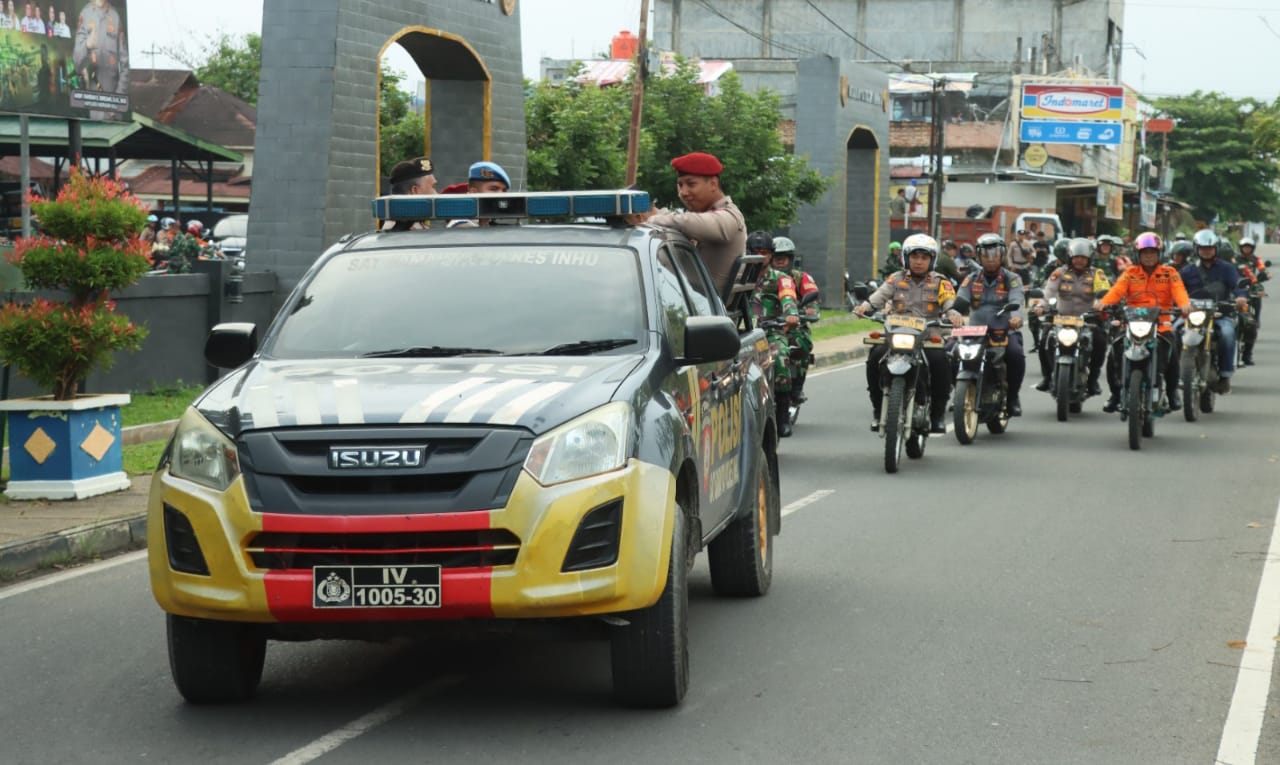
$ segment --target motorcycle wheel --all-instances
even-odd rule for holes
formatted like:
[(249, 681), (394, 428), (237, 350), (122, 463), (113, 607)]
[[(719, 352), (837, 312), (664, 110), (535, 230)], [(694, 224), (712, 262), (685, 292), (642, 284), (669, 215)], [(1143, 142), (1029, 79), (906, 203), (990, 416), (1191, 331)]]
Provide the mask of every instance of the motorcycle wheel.
[(924, 455), (928, 433), (912, 432), (910, 436), (906, 439), (905, 450), (908, 458), (915, 459), (921, 459)]
[(1199, 403), (1200, 411), (1204, 413), (1213, 413), (1215, 405), (1215, 392), (1206, 386), (1201, 392), (1199, 398)]
[(906, 403), (905, 399), (906, 387), (906, 378), (897, 377), (892, 380), (888, 397), (885, 403), (887, 407), (884, 427), (885, 437), (884, 468), (886, 472), (892, 474), (898, 471), (908, 428)]
[(1146, 394), (1143, 370), (1135, 369), (1131, 373), (1126, 392), (1129, 436), (1129, 446), (1131, 450), (1140, 450), (1142, 434), (1146, 412), (1144, 408)]
[(1054, 389), (1056, 400), (1056, 413), (1058, 422), (1066, 422), (1068, 418), (1068, 413), (1070, 409), (1072, 393), (1072, 376), (1068, 368), (1059, 366), (1056, 371)]
[(998, 435), (1004, 433), (1007, 429), (1010, 419), (1007, 410), (1007, 402), (1001, 404), (1000, 412), (994, 417), (986, 422), (987, 429), (990, 433)]
[(1198, 419), (1197, 398), (1195, 394), (1195, 378), (1194, 374), (1191, 370), (1183, 371), (1182, 379), (1183, 395), (1183, 409), (1184, 417), (1187, 422), (1194, 422)]
[(979, 423), (978, 416), (977, 387), (972, 380), (957, 381), (953, 397), (953, 419), (954, 431), (960, 444), (965, 445), (971, 444), (976, 437)]

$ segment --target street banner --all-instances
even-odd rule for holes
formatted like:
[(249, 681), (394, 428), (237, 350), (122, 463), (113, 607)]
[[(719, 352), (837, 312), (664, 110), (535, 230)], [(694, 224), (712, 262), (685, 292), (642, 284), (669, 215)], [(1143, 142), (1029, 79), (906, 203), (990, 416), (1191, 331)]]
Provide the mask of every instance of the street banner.
[(1024, 84), (1022, 88), (1021, 115), (1022, 119), (1069, 120), (1106, 120), (1117, 121), (1122, 119), (1125, 102), (1124, 88), (1120, 86), (1048, 84)]
[(129, 65), (126, 26), (127, 13), (125, 0), (55, 0), (41, 3), (5, 3), (0, 6), (0, 112), (78, 119), (127, 119), (129, 112)]
[(1095, 122), (1045, 120), (1023, 120), (1020, 125), (1020, 141), (1024, 143), (1045, 143), (1120, 146), (1123, 139), (1122, 123), (1118, 121)]

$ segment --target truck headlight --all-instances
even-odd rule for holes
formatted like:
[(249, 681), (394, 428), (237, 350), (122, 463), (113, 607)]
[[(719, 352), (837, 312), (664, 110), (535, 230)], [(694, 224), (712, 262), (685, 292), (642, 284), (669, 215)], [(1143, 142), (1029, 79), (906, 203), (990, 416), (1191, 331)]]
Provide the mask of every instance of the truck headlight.
[(1154, 326), (1154, 322), (1148, 321), (1131, 321), (1129, 324), (1129, 329), (1133, 336), (1139, 338), (1143, 338), (1150, 334)]
[(1202, 310), (1196, 310), (1190, 312), (1188, 316), (1188, 320), (1191, 325), (1197, 327), (1203, 325), (1207, 317), (1207, 313)]
[(189, 408), (178, 423), (170, 449), (170, 473), (177, 477), (192, 481), (224, 492), (240, 474), (237, 450), (234, 443), (210, 423), (194, 408)]
[(916, 340), (916, 336), (909, 333), (895, 333), (891, 335), (891, 341), (893, 349), (909, 351), (914, 349)]
[(632, 415), (630, 405), (625, 402), (614, 402), (581, 416), (551, 431), (536, 439), (524, 463), (524, 469), (541, 485), (548, 486), (616, 470), (625, 464), (629, 447)]
[(1075, 345), (1079, 337), (1078, 330), (1067, 327), (1058, 329), (1057, 340), (1061, 345), (1069, 347)]

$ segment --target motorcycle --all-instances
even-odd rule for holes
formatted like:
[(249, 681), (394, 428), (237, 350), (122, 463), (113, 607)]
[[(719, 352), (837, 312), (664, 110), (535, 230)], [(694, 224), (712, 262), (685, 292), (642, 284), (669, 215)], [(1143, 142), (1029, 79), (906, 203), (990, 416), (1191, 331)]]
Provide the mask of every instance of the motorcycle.
[(876, 345), (889, 343), (889, 351), (879, 361), (881, 387), (884, 394), (879, 431), (885, 440), (884, 465), (887, 473), (897, 473), (904, 448), (909, 458), (918, 459), (923, 456), (930, 429), (930, 385), (929, 368), (924, 350), (943, 347), (941, 335), (932, 335), (929, 329), (949, 327), (945, 322), (912, 315), (878, 313), (870, 317), (884, 324), (884, 333), (873, 333), (865, 342)]
[(1052, 386), (1049, 391), (1056, 401), (1056, 415), (1059, 422), (1067, 422), (1069, 414), (1081, 413), (1083, 403), (1088, 397), (1088, 372), (1092, 352), (1093, 334), (1088, 325), (1098, 319), (1097, 313), (1089, 312), (1076, 316), (1057, 314), (1052, 301), (1045, 317), (1051, 323), (1044, 342), (1052, 342), (1054, 354)]
[(1210, 299), (1193, 299), (1181, 335), (1182, 351), (1180, 373), (1184, 395), (1183, 408), (1184, 418), (1189, 422), (1197, 421), (1199, 412), (1210, 413), (1214, 410), (1216, 389), (1220, 380), (1216, 360), (1218, 336), (1215, 325), (1215, 319), (1234, 314), (1235, 308), (1234, 302), (1220, 302)]
[[(809, 367), (813, 364), (815, 359), (811, 352), (797, 345), (791, 345), (788, 364), (795, 374), (792, 381), (792, 391), (802, 391)], [(816, 304), (820, 299), (820, 293), (813, 292), (803, 298), (799, 304), (801, 322), (812, 324), (820, 320), (820, 315), (812, 316), (805, 315), (804, 311), (806, 307)], [(789, 421), (794, 428), (801, 406), (805, 400), (792, 394), (789, 405)], [(786, 325), (785, 318), (774, 318), (760, 322), (759, 326), (766, 331), (773, 329), (783, 329)]]
[(1161, 315), (1171, 315), (1155, 307), (1125, 306), (1122, 310), (1124, 329), (1123, 359), (1121, 377), (1120, 417), (1128, 426), (1129, 445), (1131, 450), (1141, 450), (1142, 438), (1154, 437), (1154, 419), (1167, 413), (1167, 405), (1157, 349), (1157, 342), (1170, 342), (1159, 337), (1158, 324)]
[(956, 341), (952, 351), (953, 361), (957, 366), (952, 403), (954, 428), (957, 439), (962, 445), (968, 445), (976, 438), (979, 425), (984, 423), (992, 434), (1000, 434), (1006, 431), (1010, 419), (1007, 408), (1008, 389), (1005, 356), (1008, 344), (1008, 322), (1002, 320), (1020, 306), (1011, 303), (1001, 307), (988, 324), (959, 326), (952, 329), (951, 335)]

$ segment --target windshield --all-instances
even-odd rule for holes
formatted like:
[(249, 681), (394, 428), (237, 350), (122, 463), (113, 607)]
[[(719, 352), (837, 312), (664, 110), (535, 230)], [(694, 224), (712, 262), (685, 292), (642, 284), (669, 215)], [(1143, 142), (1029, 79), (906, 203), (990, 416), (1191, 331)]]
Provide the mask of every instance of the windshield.
[(550, 355), (627, 354), (643, 349), (645, 322), (637, 257), (629, 248), (528, 246), (466, 247), (343, 253), (327, 261), (286, 308), (289, 313), (263, 352), (275, 358), (361, 357), (426, 357), (546, 354)]

